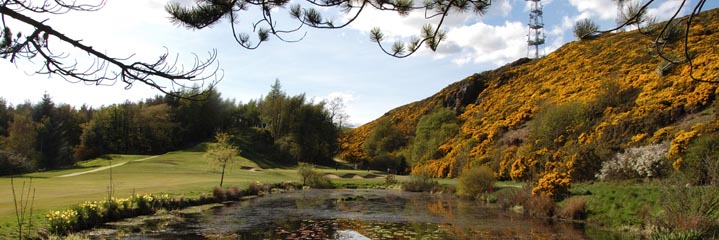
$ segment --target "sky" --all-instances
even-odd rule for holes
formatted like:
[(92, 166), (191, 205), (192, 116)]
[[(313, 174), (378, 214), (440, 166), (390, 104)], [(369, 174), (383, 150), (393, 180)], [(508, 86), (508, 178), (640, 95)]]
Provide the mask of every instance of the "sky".
[[(182, 4), (191, 4), (192, 0), (109, 0), (101, 10), (94, 12), (72, 12), (60, 15), (31, 15), (65, 34), (113, 57), (129, 57), (134, 61), (152, 62), (165, 52), (181, 65), (190, 66), (195, 57), (207, 57), (209, 52), (216, 50), (220, 81), (217, 88), (223, 97), (242, 102), (260, 98), (268, 92), (275, 80), (279, 80), (284, 91), (291, 95), (304, 94), (315, 101), (337, 97), (344, 99), (350, 123), (356, 126), (372, 121), (394, 108), (429, 97), (448, 85), (476, 73), (493, 69), (528, 55), (527, 41), (529, 12), (528, 2), (524, 0), (494, 0), (488, 12), (482, 16), (469, 13), (454, 14), (445, 21), (444, 29), (448, 35), (435, 53), (424, 49), (410, 57), (401, 59), (387, 56), (370, 40), (369, 33), (373, 27), (380, 27), (385, 34), (386, 44), (418, 34), (424, 24), (437, 22), (423, 20), (423, 12), (417, 12), (403, 18), (391, 12), (364, 11), (357, 20), (344, 29), (330, 30), (303, 28), (300, 32), (286, 36), (291, 39), (305, 38), (295, 43), (284, 42), (272, 37), (255, 50), (248, 50), (239, 46), (234, 40), (229, 22), (225, 20), (209, 28), (194, 30), (172, 24), (163, 8), (169, 1), (178, 1)], [(85, 104), (95, 107), (145, 99), (161, 93), (139, 83), (129, 86), (120, 82), (100, 85), (70, 82), (57, 76), (33, 74), (43, 62), (23, 60), (12, 63), (6, 59), (0, 59), (0, 97), (13, 104), (20, 104), (26, 101), (37, 103), (46, 92), (55, 102), (79, 106)], [(571, 30), (576, 20), (590, 18), (600, 25), (600, 29), (609, 29), (616, 25), (617, 8), (613, 0), (543, 0), (546, 43), (540, 50), (543, 55), (549, 54), (568, 42), (575, 41)], [(650, 6), (649, 13), (661, 20), (669, 18), (682, 2), (678, 0), (658, 0)], [(237, 26), (245, 32), (252, 32), (251, 23), (258, 20), (258, 9), (252, 8), (241, 14)], [(278, 25), (289, 28), (297, 23), (289, 17), (288, 9), (273, 9)], [(76, 49), (64, 47), (69, 59), (76, 60), (80, 66), (90, 63), (87, 55)], [(331, 10), (323, 10), (324, 14), (340, 21), (348, 17)], [(710, 1), (705, 5), (704, 10), (717, 8), (719, 1)], [(692, 0), (682, 10), (682, 15), (686, 15), (697, 0)], [(11, 27), (24, 30), (22, 25), (8, 20)], [(79, 0), (84, 3), (98, 0)], [(51, 38), (49, 44), (55, 43)]]

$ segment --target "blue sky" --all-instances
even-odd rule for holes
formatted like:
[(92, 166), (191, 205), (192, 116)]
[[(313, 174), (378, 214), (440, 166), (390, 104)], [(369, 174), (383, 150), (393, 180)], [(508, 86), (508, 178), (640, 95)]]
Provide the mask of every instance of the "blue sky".
[[(46, 24), (113, 56), (130, 57), (137, 61), (152, 61), (167, 50), (182, 63), (188, 64), (195, 54), (202, 57), (213, 49), (217, 49), (219, 66), (224, 77), (217, 87), (223, 96), (243, 102), (258, 98), (267, 93), (275, 79), (279, 79), (285, 91), (293, 95), (303, 93), (317, 101), (331, 97), (344, 97), (351, 123), (356, 125), (368, 122), (396, 107), (428, 97), (448, 85), (472, 74), (495, 68), (527, 55), (526, 41), (528, 14), (528, 3), (523, 0), (495, 0), (485, 17), (468, 14), (454, 15), (445, 23), (448, 37), (436, 52), (422, 51), (406, 59), (398, 59), (385, 55), (369, 37), (369, 29), (380, 26), (389, 40), (404, 39), (419, 32), (424, 23), (421, 12), (401, 18), (395, 14), (366, 11), (355, 23), (342, 30), (320, 30), (305, 28), (307, 34), (303, 41), (296, 43), (286, 43), (273, 38), (255, 50), (247, 50), (235, 44), (227, 20), (208, 29), (191, 30), (171, 24), (163, 8), (168, 0), (134, 0), (116, 1), (110, 0), (101, 11), (86, 13), (73, 13), (56, 16), (40, 16)], [(24, 60), (13, 65), (3, 58), (0, 62), (0, 96), (14, 104), (26, 101), (37, 102), (46, 91), (57, 103), (66, 103), (78, 106), (84, 103), (95, 107), (152, 97), (160, 93), (138, 83), (126, 90), (126, 84), (118, 83), (108, 86), (99, 86), (68, 82), (58, 77), (30, 74), (40, 66)], [(571, 30), (575, 20), (588, 17), (598, 22), (603, 30), (615, 26), (616, 6), (612, 0), (544, 0), (544, 18), (547, 43), (542, 50), (547, 55), (569, 41), (574, 41)], [(682, 2), (677, 0), (657, 0), (651, 7), (650, 14), (664, 20)], [(281, 24), (294, 24), (286, 8), (275, 11)], [(257, 11), (251, 10), (251, 14), (242, 16), (239, 26), (247, 30)], [(86, 55), (67, 47), (67, 52), (81, 64), (87, 63)], [(709, 1), (704, 9), (717, 8), (719, 1)], [(340, 14), (335, 19), (344, 19)], [(688, 3), (693, 7), (695, 0)]]

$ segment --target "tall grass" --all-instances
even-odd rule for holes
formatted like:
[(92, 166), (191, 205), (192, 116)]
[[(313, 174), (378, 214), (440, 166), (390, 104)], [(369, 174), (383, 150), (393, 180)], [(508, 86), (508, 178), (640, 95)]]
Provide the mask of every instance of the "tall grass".
[[(15, 187), (14, 178), (10, 177), (10, 181), (16, 218), (17, 222), (17, 227), (18, 239), (24, 239), (23, 236), (23, 228), (27, 223), (26, 233), (24, 237), (28, 239), (31, 235), (33, 226), (32, 219), (34, 207), (35, 195), (35, 190), (32, 186), (32, 179), (31, 177), (26, 189), (26, 182), (23, 181), (22, 186), (19, 193), (19, 198)], [(28, 201), (30, 201), (29, 206), (29, 210), (28, 207)], [(32, 191), (32, 197), (29, 195)]]
[(663, 213), (656, 219), (657, 232), (657, 236), (675, 235), (708, 237), (719, 235), (719, 188), (712, 186), (698, 187), (673, 186), (668, 189), (663, 200)]
[(431, 178), (426, 176), (420, 175), (410, 175), (410, 181), (403, 183), (403, 190), (411, 192), (431, 192), (439, 187), (439, 183)]

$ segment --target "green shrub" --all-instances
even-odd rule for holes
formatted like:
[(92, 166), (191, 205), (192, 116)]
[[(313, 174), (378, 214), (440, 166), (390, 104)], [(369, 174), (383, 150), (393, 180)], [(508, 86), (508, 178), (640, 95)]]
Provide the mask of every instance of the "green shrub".
[(584, 40), (592, 38), (599, 28), (599, 26), (590, 19), (585, 18), (576, 22), (574, 27), (573, 30), (575, 37), (580, 40)]
[(314, 173), (312, 165), (307, 163), (301, 162), (298, 164), (297, 171), (298, 173), (302, 179), (302, 183), (303, 185), (307, 185), (307, 181)]
[(416, 192), (431, 192), (436, 189), (437, 189), (439, 185), (438, 182), (426, 176), (416, 175), (410, 175), (410, 181), (403, 184), (403, 188), (405, 191)]
[(441, 144), (459, 133), (459, 124), (455, 112), (446, 108), (439, 108), (438, 110), (421, 118), (417, 124), (411, 150), (411, 156), (410, 160), (413, 165), (420, 164), (428, 160), (435, 159), (441, 156), (441, 154), (438, 150)]
[[(546, 148), (551, 150), (558, 149), (563, 146), (568, 139), (576, 139), (579, 135), (590, 127), (589, 116), (589, 109), (585, 103), (575, 101), (559, 105), (547, 105), (542, 107), (535, 118), (529, 124), (529, 130), (528, 137), (530, 142), (534, 143), (536, 149)], [(539, 164), (544, 165), (544, 163)]]
[(385, 185), (388, 186), (393, 185), (398, 183), (398, 180), (396, 179), (396, 175), (392, 174), (388, 174), (385, 178)]
[[(719, 219), (719, 188), (713, 186), (699, 187), (674, 186), (669, 188), (667, 193), (664, 194), (662, 215), (659, 216), (655, 224), (660, 232), (659, 236), (676, 236), (680, 239), (685, 239), (680, 236), (716, 236), (719, 232), (719, 222), (716, 221)], [(695, 238), (686, 238), (689, 239), (697, 239)]]
[(696, 139), (689, 144), (681, 162), (679, 169), (682, 174), (690, 183), (698, 185), (705, 185), (709, 184), (714, 185), (719, 185), (719, 134), (714, 134), (703, 136)]
[(315, 172), (308, 178), (307, 185), (313, 188), (326, 189), (330, 189), (335, 187), (333, 183), (328, 179), (323, 177), (321, 173), (317, 172)]
[(298, 169), (298, 173), (303, 180), (303, 185), (308, 186), (314, 188), (334, 188), (334, 186), (330, 180), (323, 177), (321, 173), (318, 172), (313, 169), (312, 165), (305, 163), (299, 163)]
[(485, 166), (479, 166), (481, 167), (476, 167), (466, 170), (459, 176), (458, 181), (458, 195), (463, 197), (472, 198), (478, 198), (482, 194), (490, 191), (493, 183), (495, 181), (492, 170)]

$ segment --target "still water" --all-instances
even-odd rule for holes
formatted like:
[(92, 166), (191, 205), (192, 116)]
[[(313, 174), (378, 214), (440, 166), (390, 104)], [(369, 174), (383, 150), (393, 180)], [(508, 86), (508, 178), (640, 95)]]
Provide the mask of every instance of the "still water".
[(587, 233), (583, 227), (568, 223), (549, 223), (545, 220), (532, 219), (474, 202), (459, 200), (451, 196), (414, 193), (392, 190), (304, 190), (280, 194), (273, 194), (244, 201), (227, 204), (197, 213), (174, 213), (165, 217), (144, 219), (141, 224), (125, 225), (110, 225), (108, 229), (91, 234), (97, 238), (146, 239), (585, 239), (606, 238), (606, 233)]

